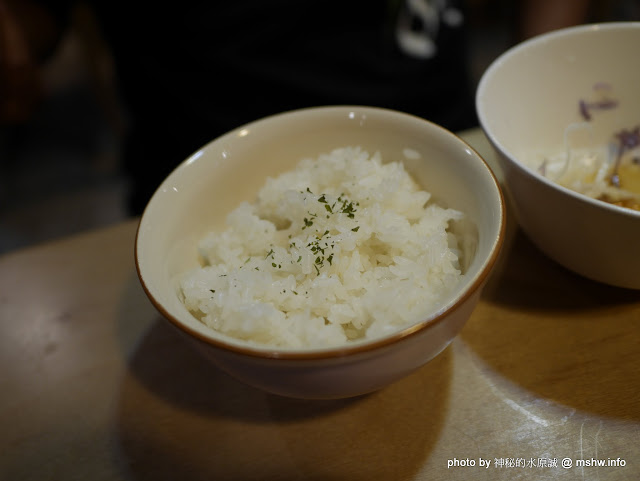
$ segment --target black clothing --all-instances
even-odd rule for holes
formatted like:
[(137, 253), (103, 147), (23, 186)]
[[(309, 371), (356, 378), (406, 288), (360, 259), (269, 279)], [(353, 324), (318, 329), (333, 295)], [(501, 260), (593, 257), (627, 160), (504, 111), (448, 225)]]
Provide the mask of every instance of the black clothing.
[[(183, 1), (176, 3), (155, 3), (142, 7), (139, 2), (93, 1), (95, 13), (114, 56), (122, 97), (131, 119), (131, 132), (125, 146), (124, 163), (133, 181), (132, 214), (139, 214), (156, 187), (177, 164), (210, 140), (240, 125), (274, 113), (309, 106), (348, 104), (386, 107), (418, 115), (452, 130), (458, 130), (476, 125), (465, 50), (465, 28), (457, 2), (420, 0), (416, 2), (373, 0), (326, 0), (322, 2), (281, 0)], [(412, 3), (427, 8), (410, 11)], [(415, 40), (423, 50), (410, 48)]]

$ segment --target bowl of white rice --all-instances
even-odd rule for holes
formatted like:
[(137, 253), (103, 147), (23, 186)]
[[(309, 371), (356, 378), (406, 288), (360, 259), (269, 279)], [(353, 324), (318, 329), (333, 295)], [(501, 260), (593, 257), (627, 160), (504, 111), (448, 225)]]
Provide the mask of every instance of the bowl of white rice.
[(454, 134), (426, 120), (396, 111), (360, 106), (334, 106), (286, 112), (250, 123), (213, 140), (180, 164), (158, 188), (143, 213), (137, 233), (135, 251), (137, 269), (143, 289), (160, 313), (221, 369), (250, 385), (280, 395), (302, 398), (344, 398), (375, 391), (406, 376), (438, 355), (453, 339), (470, 316), (496, 260), (504, 234), (504, 207), (500, 188), (490, 169), (478, 154)]

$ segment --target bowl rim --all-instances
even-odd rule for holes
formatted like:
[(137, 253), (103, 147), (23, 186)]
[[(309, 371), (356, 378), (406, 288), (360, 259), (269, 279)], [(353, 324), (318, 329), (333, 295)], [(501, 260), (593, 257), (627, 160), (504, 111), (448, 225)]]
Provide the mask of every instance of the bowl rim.
[(485, 111), (480, 107), (483, 103), (481, 99), (491, 78), (504, 62), (536, 45), (544, 43), (556, 38), (564, 38), (584, 34), (588, 32), (595, 32), (621, 30), (640, 30), (640, 21), (614, 21), (610, 22), (592, 23), (558, 29), (532, 37), (508, 49), (498, 56), (489, 66), (482, 75), (476, 90), (475, 102), (479, 123), (484, 133), (493, 145), (511, 165), (532, 178), (578, 201), (587, 203), (595, 208), (600, 208), (616, 214), (640, 219), (640, 211), (620, 206), (596, 199), (563, 186), (546, 177), (517, 160), (516, 156), (499, 141), (489, 126)]
[[(336, 112), (363, 111), (376, 111), (406, 117), (428, 124), (450, 139), (471, 151), (484, 167), (497, 194), (499, 215), (498, 233), (492, 239), (489, 255), (471, 283), (459, 292), (452, 303), (420, 321), (383, 336), (364, 341), (319, 348), (280, 348), (268, 345), (253, 345), (228, 342), (223, 337), (215, 337), (216, 333), (212, 328), (210, 336), (193, 329), (167, 311), (160, 302), (156, 299), (145, 281), (139, 257), (140, 234), (148, 203), (139, 219), (134, 242), (134, 259), (137, 276), (146, 295), (157, 311), (174, 326), (191, 338), (200, 341), (210, 347), (235, 354), (255, 358), (286, 361), (313, 361), (351, 357), (384, 348), (411, 337), (441, 322), (450, 314), (459, 308), (484, 285), (503, 247), (506, 233), (506, 208), (504, 194), (494, 173), (484, 158), (472, 147), (460, 137), (441, 126), (423, 118), (407, 113), (386, 108), (350, 105), (331, 105), (302, 108), (281, 112), (255, 120), (233, 129), (213, 139), (177, 165), (169, 176), (195, 155), (203, 151), (209, 144), (240, 130), (251, 128), (254, 124), (267, 121), (273, 118), (307, 112), (336, 110)], [(160, 190), (164, 180), (156, 191)]]

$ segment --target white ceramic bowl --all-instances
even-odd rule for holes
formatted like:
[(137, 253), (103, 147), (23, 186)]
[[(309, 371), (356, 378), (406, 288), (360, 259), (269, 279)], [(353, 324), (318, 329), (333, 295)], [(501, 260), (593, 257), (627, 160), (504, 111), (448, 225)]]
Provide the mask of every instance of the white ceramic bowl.
[(593, 131), (593, 141), (604, 145), (615, 132), (640, 126), (640, 62), (635, 60), (640, 42), (640, 23), (624, 22), (574, 27), (549, 33), (529, 40), (507, 51), (493, 62), (482, 77), (476, 95), (476, 104), (481, 126), (495, 148), (504, 176), (505, 189), (513, 204), (516, 217), (523, 230), (544, 253), (565, 267), (587, 278), (620, 287), (640, 289), (640, 212), (595, 200), (561, 186), (523, 164), (525, 157), (537, 152), (564, 151), (564, 130), (569, 124), (585, 121), (580, 112), (579, 101), (598, 102), (603, 84), (607, 86), (606, 97), (617, 102), (616, 108), (591, 112), (598, 120), (598, 128)]
[[(445, 129), (413, 116), (384, 109), (342, 106), (306, 109), (277, 115), (251, 123), (217, 138), (179, 165), (159, 187), (144, 211), (137, 234), (135, 251), (137, 270), (143, 287), (155, 307), (201, 351), (219, 367), (244, 382), (270, 392), (298, 398), (341, 398), (371, 392), (402, 378), (432, 359), (448, 345), (467, 320), (478, 300), (483, 285), (495, 262), (504, 234), (504, 207), (500, 187), (487, 165), (467, 144)], [(407, 169), (436, 199), (449, 206), (464, 211), (474, 222), (477, 248), (466, 271), (466, 278), (440, 311), (400, 331), (379, 339), (330, 349), (280, 350), (270, 347), (256, 348), (213, 331), (192, 316), (178, 298), (172, 279), (197, 264), (197, 243), (206, 233), (223, 226), (227, 214), (243, 200), (252, 201), (267, 177), (289, 170), (303, 157), (313, 157), (347, 145), (359, 145), (371, 152), (380, 151), (384, 160), (403, 160)], [(420, 159), (403, 157), (405, 147), (420, 154)]]

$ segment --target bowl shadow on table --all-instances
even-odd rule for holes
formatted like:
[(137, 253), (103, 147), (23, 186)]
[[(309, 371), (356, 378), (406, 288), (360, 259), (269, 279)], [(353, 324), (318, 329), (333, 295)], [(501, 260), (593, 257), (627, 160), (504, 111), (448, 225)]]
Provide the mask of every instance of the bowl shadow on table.
[[(186, 480), (223, 479), (246, 480), (304, 479), (331, 480), (410, 479), (424, 464), (437, 440), (446, 416), (452, 367), (452, 350), (447, 349), (431, 362), (406, 378), (378, 392), (350, 399), (314, 401), (291, 399), (265, 393), (240, 382), (218, 369), (191, 348), (179, 332), (166, 321), (156, 316), (143, 333), (129, 357), (120, 388), (115, 417), (115, 439), (118, 462), (136, 480), (182, 479)], [(120, 323), (140, 322), (127, 314), (141, 311), (123, 305)], [(136, 289), (135, 298), (125, 300), (125, 304), (142, 302)]]
[(461, 333), (461, 338), (493, 371), (543, 398), (585, 412), (627, 420), (640, 421), (640, 351), (637, 347), (637, 333), (640, 328), (640, 291), (618, 288), (591, 281), (564, 268), (544, 255), (516, 225), (510, 216), (510, 229), (496, 269), (487, 283), (482, 299), (471, 320)]

